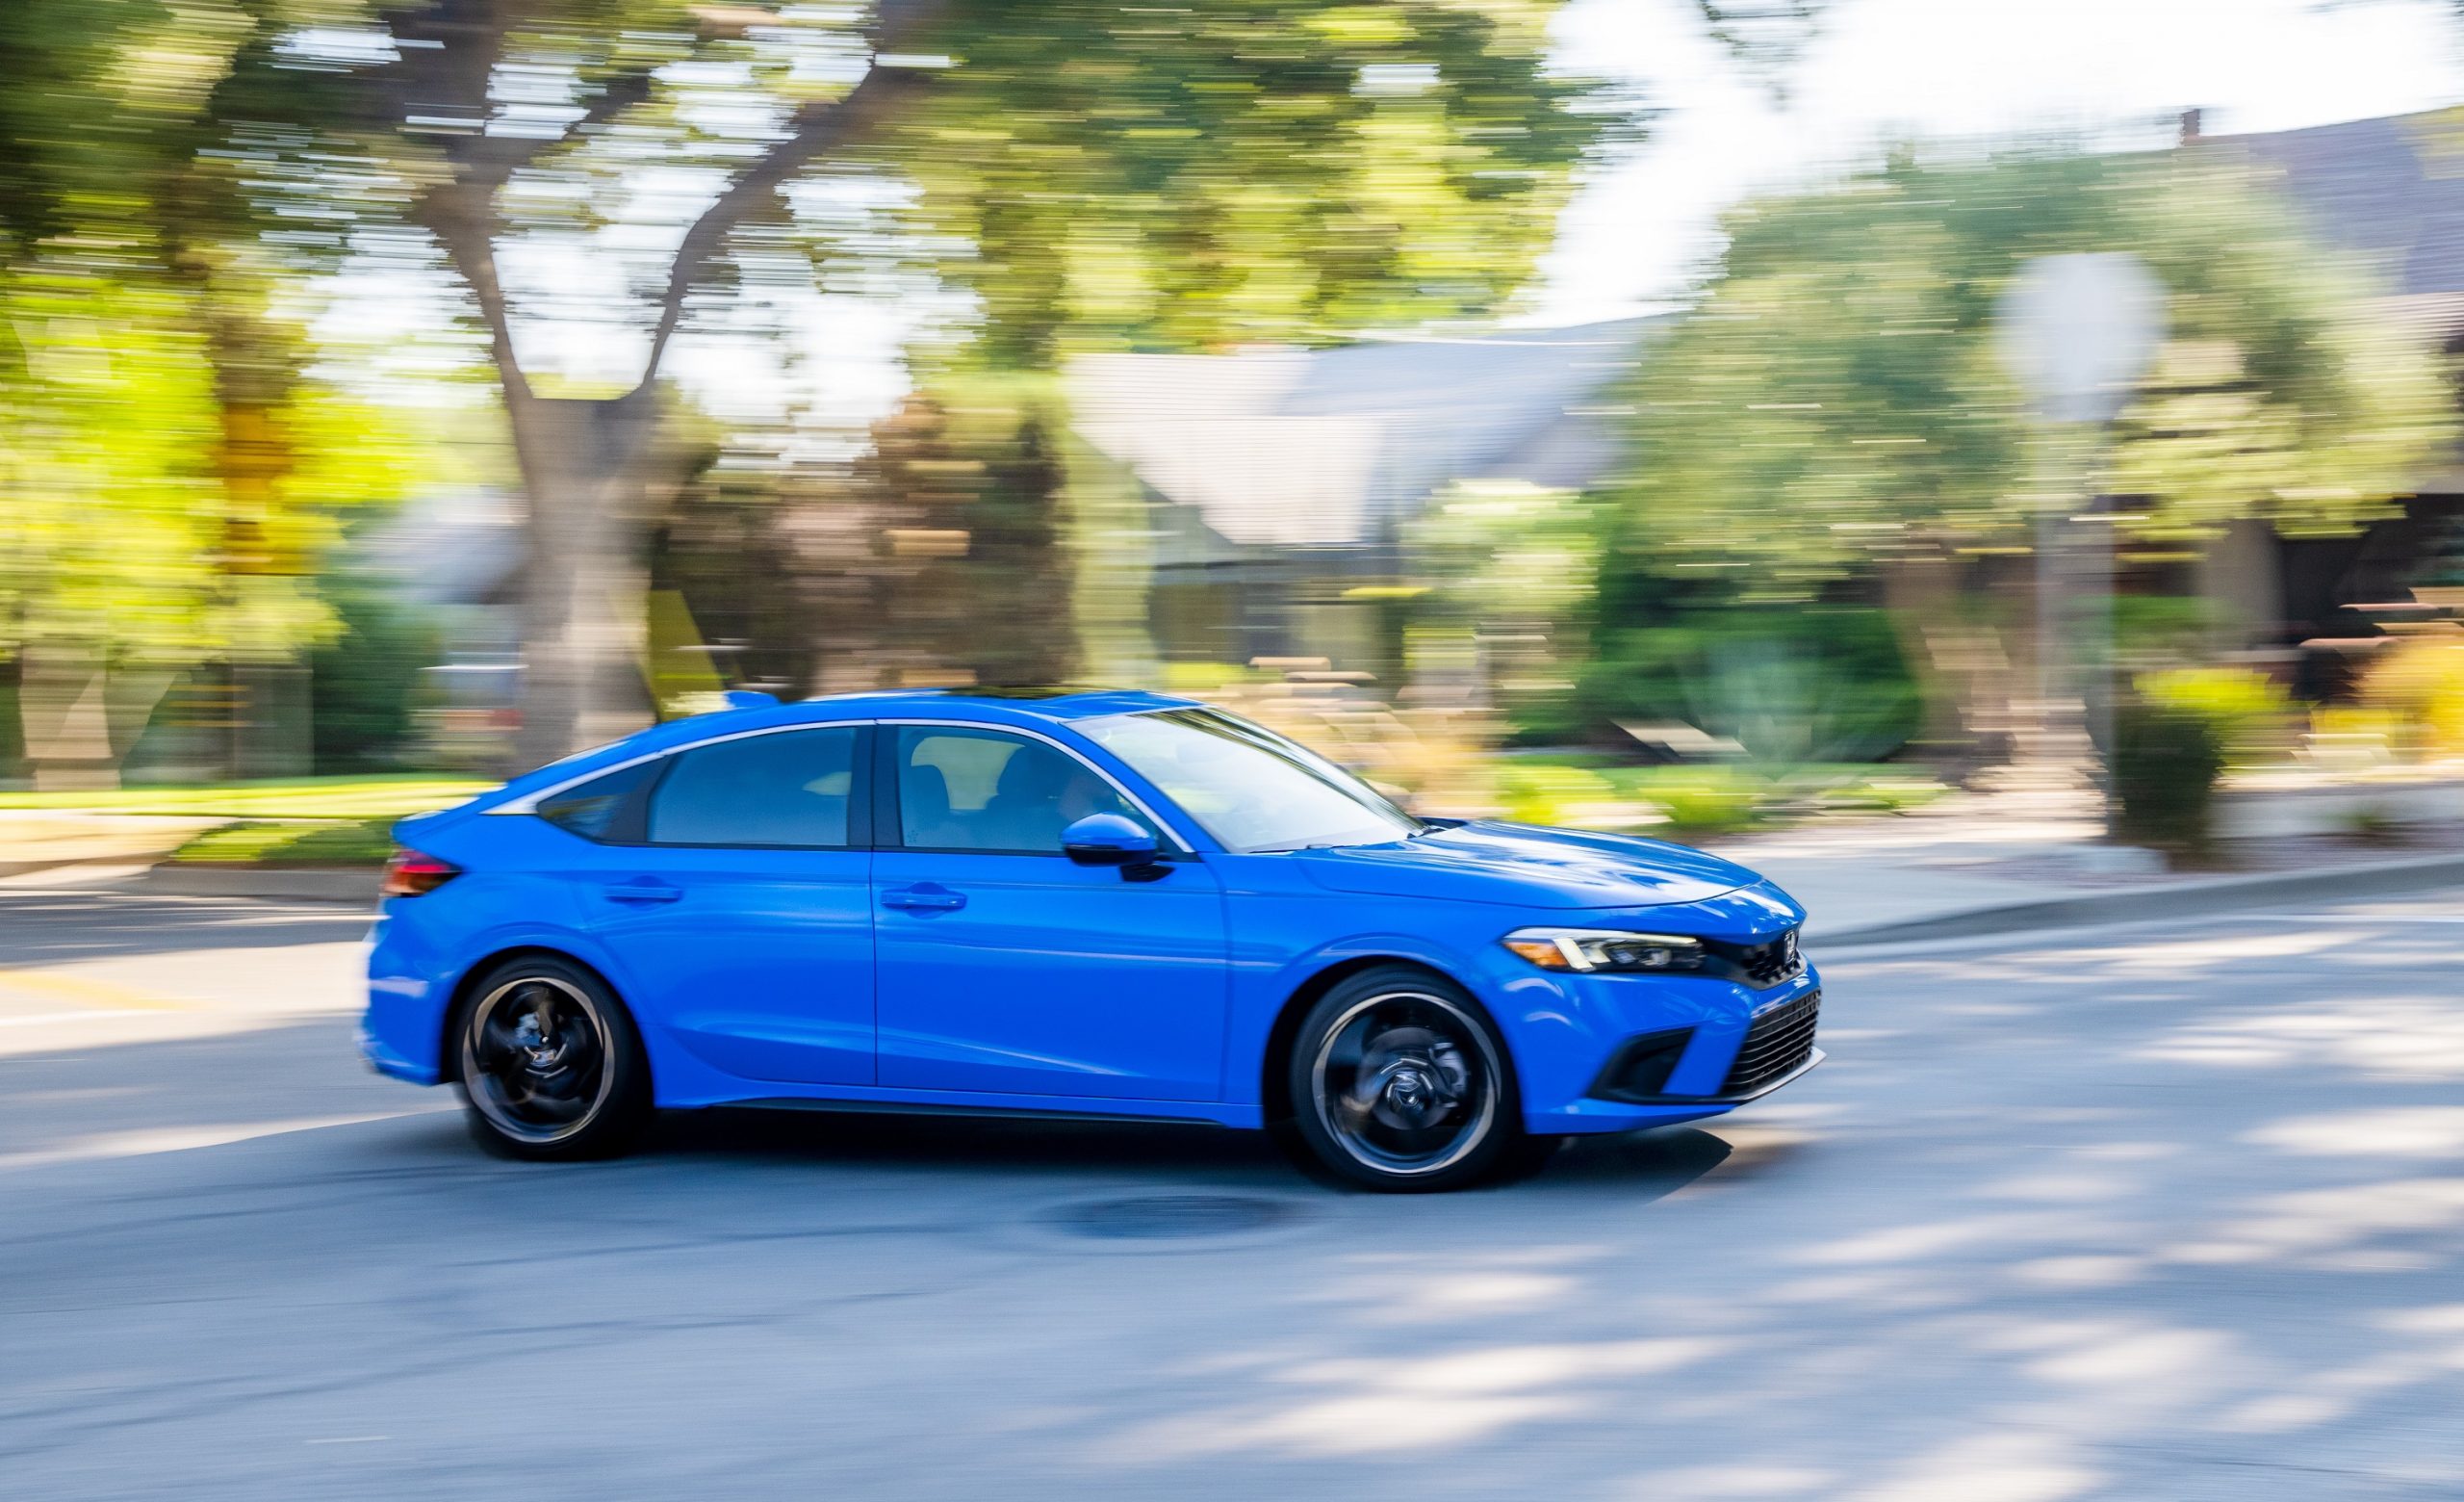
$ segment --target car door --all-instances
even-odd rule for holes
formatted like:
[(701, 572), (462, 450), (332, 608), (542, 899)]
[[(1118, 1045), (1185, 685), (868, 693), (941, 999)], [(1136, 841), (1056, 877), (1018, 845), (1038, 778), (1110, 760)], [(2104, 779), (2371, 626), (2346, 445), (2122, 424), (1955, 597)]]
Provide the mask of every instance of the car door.
[(589, 903), (595, 935), (621, 964), (644, 1017), (706, 1065), (753, 1080), (872, 1084), (876, 1076), (868, 799), (860, 796), (866, 726), (835, 725), (753, 733), (680, 750), (659, 762), (622, 838), (603, 854)]
[(1219, 1100), (1228, 986), (1225, 923), (1219, 883), (1204, 862), (1188, 856), (1164, 863), (1160, 874), (1075, 865), (1061, 853), (1061, 829), (1085, 814), (1113, 811), (1154, 823), (1094, 766), (1058, 743), (1022, 732), (955, 724), (883, 724), (878, 744), (880, 848), (874, 866), (881, 1083), (912, 1088), (1135, 1100)]

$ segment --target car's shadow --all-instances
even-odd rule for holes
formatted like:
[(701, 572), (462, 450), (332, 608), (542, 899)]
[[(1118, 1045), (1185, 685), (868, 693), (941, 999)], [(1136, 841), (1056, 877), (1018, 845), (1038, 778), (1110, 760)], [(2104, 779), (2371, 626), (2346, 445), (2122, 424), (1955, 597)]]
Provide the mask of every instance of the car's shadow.
[[(991, 1171), (1041, 1177), (1085, 1175), (1150, 1180), (1158, 1186), (1240, 1181), (1279, 1188), (1346, 1188), (1296, 1166), (1265, 1133), (1202, 1126), (1007, 1118), (942, 1117), (924, 1114), (723, 1109), (664, 1113), (644, 1148), (650, 1155), (673, 1159), (702, 1156), (908, 1169), (935, 1175)], [(1592, 1186), (1656, 1198), (1705, 1178), (1732, 1157), (1730, 1142), (1695, 1126), (1675, 1126), (1630, 1134), (1574, 1139), (1503, 1185)]]

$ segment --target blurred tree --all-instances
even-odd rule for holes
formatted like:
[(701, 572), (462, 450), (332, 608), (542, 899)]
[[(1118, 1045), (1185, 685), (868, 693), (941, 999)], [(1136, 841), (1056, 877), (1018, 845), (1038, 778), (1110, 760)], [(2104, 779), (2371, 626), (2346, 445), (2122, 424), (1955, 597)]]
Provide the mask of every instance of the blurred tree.
[[(1961, 635), (1960, 568), (1980, 556), (2024, 551), (2040, 509), (2077, 505), (2066, 484), (2047, 484), (2040, 437), (1997, 357), (1992, 327), (1997, 297), (2021, 260), (2044, 253), (2126, 248), (2143, 256), (2168, 286), (2169, 330), (2158, 361), (2119, 423), (2102, 488), (2130, 502), (2114, 519), (2123, 537), (2195, 547), (2238, 517), (2261, 517), (2291, 534), (2345, 531), (2380, 513), (2453, 441), (2452, 395), (2443, 361), (2385, 315), (2366, 278), (2302, 237), (2274, 194), (2228, 161), (2183, 154), (2099, 158), (2035, 152), (1966, 165), (1925, 167), (1904, 157), (1830, 191), (1751, 203), (1728, 219), (1729, 243), (1704, 301), (1632, 380), (1634, 446), (1611, 493), (1623, 509), (1608, 568), (1627, 577), (1731, 581), (1732, 601), (1746, 606), (1813, 602), (1844, 581), (1879, 572), (1923, 672), (1923, 642)], [(1958, 692), (1936, 677), (1937, 703)]]
[(310, 661), (314, 770), (320, 774), (400, 769), (407, 762), (419, 738), (428, 669), (437, 662), (439, 630), (416, 607), (400, 602), (387, 581), (346, 577), (328, 581), (323, 592), (339, 622), (339, 632), (312, 654)]
[(299, 270), (300, 219), (265, 213), (283, 153), (245, 125), (278, 81), (270, 65), (280, 36), (348, 8), (321, 0), (243, 0), (172, 6), (142, 0), (27, 0), (0, 9), (0, 649), (16, 660), (29, 749), (40, 769), (104, 777), (174, 672), (202, 661), (283, 660), (331, 628), (307, 578), (335, 533), (332, 505), (375, 497), (399, 482), (403, 469), (377, 415), (299, 373), (311, 355), (298, 318), (274, 311), (286, 276)]
[(1520, 735), (1542, 742), (1569, 738), (1582, 728), (1571, 712), (1575, 679), (1589, 646), (1601, 542), (1596, 508), (1576, 492), (1539, 487), (1517, 481), (1462, 481), (1442, 494), (1408, 534), (1415, 574), (1430, 583), (1413, 623), (1421, 632), (1451, 629), (1477, 643), (1484, 690)]
[(1081, 666), (1071, 614), (1070, 558), (1064, 548), (1066, 411), (1051, 379), (1033, 373), (943, 375), (873, 427), (873, 451), (854, 462), (850, 483), (832, 503), (862, 519), (861, 532), (839, 541), (800, 576), (819, 581), (828, 598), (811, 616), (816, 681), (837, 689), (915, 684), (1053, 685), (1072, 680)]
[[(1164, 10), (1068, 0), (880, 0), (859, 28), (844, 10), (637, 0), (427, 0), (381, 8), (390, 35), (378, 64), (354, 68), (383, 103), (368, 123), (428, 149), (414, 172), (410, 216), (431, 233), (472, 293), (491, 342), (529, 505), (524, 755), (557, 756), (636, 712), (643, 469), (661, 421), (657, 383), (669, 347), (697, 298), (747, 274), (771, 274), (781, 247), (820, 247), (832, 266), (880, 253), (885, 228), (864, 205), (889, 202), (927, 260), (982, 299), (984, 363), (1040, 368), (1076, 343), (1116, 341), (1156, 348), (1259, 338), (1327, 338), (1361, 323), (1484, 311), (1523, 280), (1565, 199), (1570, 166), (1611, 123), (1544, 60), (1552, 0), (1207, 0)], [(575, 223), (599, 205), (694, 203), (649, 288), (637, 377), (603, 394), (560, 388), (525, 368), (499, 251), (515, 234)], [(699, 186), (641, 192), (654, 172)]]
[(1828, 0), (1695, 0), (1708, 35), (1731, 51), (1749, 73), (1784, 105), (1790, 95), (1790, 72), (1819, 34), (1821, 21), (1829, 7)]

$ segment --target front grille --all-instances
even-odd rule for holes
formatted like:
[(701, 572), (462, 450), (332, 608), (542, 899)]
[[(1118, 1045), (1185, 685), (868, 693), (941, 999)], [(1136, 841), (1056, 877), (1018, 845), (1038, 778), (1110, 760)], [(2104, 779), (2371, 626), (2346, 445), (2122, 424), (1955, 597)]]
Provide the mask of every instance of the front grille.
[(1755, 945), (1707, 940), (1706, 946), (1715, 958), (1714, 971), (1766, 990), (1797, 977), (1805, 970), (1797, 930), (1792, 929)]
[(1813, 1050), (1820, 1000), (1819, 990), (1767, 1010), (1754, 1020), (1722, 1088), (1722, 1095), (1745, 1094), (1784, 1075), (1805, 1063)]

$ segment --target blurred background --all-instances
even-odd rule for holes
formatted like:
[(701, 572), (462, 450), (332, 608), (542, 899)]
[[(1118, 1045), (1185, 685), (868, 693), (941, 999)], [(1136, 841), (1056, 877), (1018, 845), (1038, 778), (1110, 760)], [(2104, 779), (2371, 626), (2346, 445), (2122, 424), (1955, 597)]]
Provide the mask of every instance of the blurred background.
[[(2032, 790), (2173, 859), (2231, 863), (2237, 836), (2381, 836), (2464, 813), (2440, 765), (2464, 754), (2464, 494), (2453, 356), (2464, 328), (2464, 14), (2400, 0), (1949, 7), (1912, 0), (1222, 0), (1182, 7), (883, 0), (873, 6), (592, 0), (17, 0), (0, 40), (0, 785), (7, 809), (221, 816), (179, 860), (259, 865), (372, 859), (386, 818), (751, 686), (790, 696), (888, 686), (1090, 682), (1219, 697), (1339, 753), (1423, 809), (1707, 836)], [(16, 820), (18, 867), (93, 854), (93, 829)], [(2028, 300), (2014, 290), (2086, 255), (2129, 273)]]
[[(612, 1496), (1796, 1498), (2455, 1498), (2464, 1486), (2464, 0), (0, 0), (0, 1489), (15, 1497)], [(1063, 683), (1163, 688), (1217, 701), (1321, 747), (1423, 812), (1577, 824), (1712, 845), (1801, 897), (1826, 993), (1823, 1069), (1730, 1118), (1566, 1146), (1536, 1178), (1487, 1193), (1398, 1200), (1313, 1188), (1252, 1134), (1119, 1125), (677, 1112), (634, 1159), (547, 1170), (472, 1152), (451, 1102), (357, 1067), (368, 919), (395, 821), (725, 694)]]

